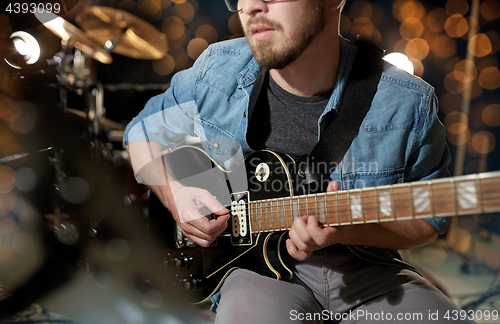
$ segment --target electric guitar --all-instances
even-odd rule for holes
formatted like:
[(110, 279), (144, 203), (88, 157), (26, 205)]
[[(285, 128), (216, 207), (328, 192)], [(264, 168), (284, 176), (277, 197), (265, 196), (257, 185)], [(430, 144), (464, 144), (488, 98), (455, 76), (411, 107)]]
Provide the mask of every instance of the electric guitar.
[(165, 245), (163, 262), (169, 273), (160, 284), (166, 292), (181, 295), (188, 303), (200, 303), (209, 299), (220, 287), (230, 272), (237, 268), (254, 269), (271, 275), (278, 279), (289, 280), (293, 275), (285, 261), (288, 256), (284, 242), (295, 218), (301, 215), (313, 215), (325, 226), (349, 225), (392, 221), (489, 213), (500, 211), (500, 171), (456, 177), (326, 193), (302, 195), (294, 195), (294, 161), (291, 157), (269, 151), (254, 152), (230, 172), (221, 167), (202, 150), (195, 147), (182, 147), (164, 156), (173, 174), (183, 185), (207, 189), (232, 212), (226, 230), (207, 248), (203, 248), (186, 238), (167, 210), (153, 194), (150, 200), (150, 228), (158, 233), (161, 238), (161, 244)]

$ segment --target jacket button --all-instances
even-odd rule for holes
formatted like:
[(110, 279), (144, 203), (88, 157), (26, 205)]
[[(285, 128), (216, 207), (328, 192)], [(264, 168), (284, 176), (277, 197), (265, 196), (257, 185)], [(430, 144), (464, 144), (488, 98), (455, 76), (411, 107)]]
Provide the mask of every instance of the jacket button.
[(247, 116), (246, 112), (244, 112), (243, 115), (244, 118), (248, 117)]
[(217, 149), (219, 148), (219, 144), (215, 142), (213, 145), (214, 148)]

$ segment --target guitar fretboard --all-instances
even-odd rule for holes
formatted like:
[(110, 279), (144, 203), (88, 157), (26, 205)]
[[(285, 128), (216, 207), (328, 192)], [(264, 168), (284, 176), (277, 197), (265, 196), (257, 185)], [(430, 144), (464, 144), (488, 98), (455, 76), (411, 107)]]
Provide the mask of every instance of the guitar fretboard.
[(248, 208), (253, 233), (288, 230), (296, 218), (302, 215), (315, 216), (320, 222), (326, 226), (347, 225), (427, 218), (480, 214), (500, 211), (500, 171), (440, 179), (360, 189), (265, 200), (250, 202)]

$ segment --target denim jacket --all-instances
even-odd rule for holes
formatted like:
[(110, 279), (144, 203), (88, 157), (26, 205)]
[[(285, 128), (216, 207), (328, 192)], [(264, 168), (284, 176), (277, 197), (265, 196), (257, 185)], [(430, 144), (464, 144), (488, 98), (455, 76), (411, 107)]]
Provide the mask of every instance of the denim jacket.
[[(238, 163), (253, 151), (247, 143), (246, 136), (249, 98), (260, 66), (253, 57), (245, 38), (216, 43), (208, 47), (191, 68), (178, 73), (172, 78), (170, 88), (164, 93), (150, 99), (143, 110), (127, 125), (124, 137), (124, 145), (137, 141), (154, 141), (167, 148), (173, 148), (194, 138), (199, 138), (206, 152), (216, 161), (227, 168)], [(390, 64), (386, 63), (371, 107), (363, 121), (358, 134), (331, 177), (340, 184), (342, 190), (431, 179), (446, 176), (450, 155), (445, 140), (446, 131), (437, 116), (438, 104), (433, 88), (420, 78), (413, 76)], [(321, 121), (331, 109), (338, 109), (344, 88), (351, 70), (357, 48), (356, 44), (340, 38), (340, 61), (337, 82), (325, 110), (318, 121), (318, 133), (321, 137)], [(425, 219), (440, 235), (447, 230), (448, 218)]]

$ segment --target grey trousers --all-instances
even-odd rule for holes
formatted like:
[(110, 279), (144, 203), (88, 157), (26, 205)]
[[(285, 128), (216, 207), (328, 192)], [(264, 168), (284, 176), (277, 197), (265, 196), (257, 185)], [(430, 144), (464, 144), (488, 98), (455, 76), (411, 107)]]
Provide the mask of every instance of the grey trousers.
[(400, 267), (380, 265), (365, 261), (352, 254), (345, 246), (340, 245), (316, 252), (305, 262), (287, 260), (294, 273), (294, 278), (290, 281), (283, 281), (261, 275), (245, 269), (238, 269), (229, 275), (221, 289), (221, 297), (215, 323), (221, 324), (268, 323), (418, 323), (475, 323), (471, 321), (453, 321), (460, 309), (448, 298), (417, 273)]

